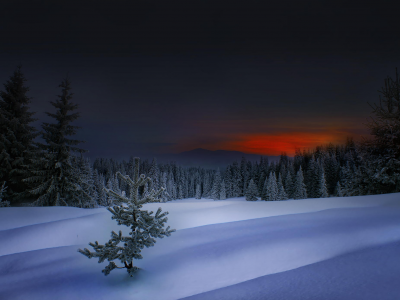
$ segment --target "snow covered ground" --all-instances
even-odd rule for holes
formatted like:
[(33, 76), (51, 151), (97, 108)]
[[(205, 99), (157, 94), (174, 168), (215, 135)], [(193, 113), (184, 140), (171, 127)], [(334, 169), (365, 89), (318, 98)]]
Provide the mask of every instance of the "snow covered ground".
[(400, 194), (353, 197), (280, 201), (274, 202), (247, 202), (242, 198), (217, 201), (191, 199), (144, 205), (145, 209), (156, 211), (159, 206), (170, 212), (168, 225), (178, 230), (169, 237), (158, 240), (155, 246), (142, 251), (143, 259), (135, 262), (141, 269), (133, 278), (129, 277), (125, 269), (115, 270), (105, 277), (101, 271), (107, 263), (98, 264), (96, 259), (90, 259), (77, 252), (77, 248), (91, 248), (87, 243), (97, 241), (102, 244), (109, 240), (111, 231), (125, 228), (118, 226), (106, 209), (85, 209), (58, 207), (28, 208), (0, 208), (0, 300), (33, 299), (120, 299), (160, 300), (177, 299), (230, 299), (316, 299), (363, 299), (400, 299)]

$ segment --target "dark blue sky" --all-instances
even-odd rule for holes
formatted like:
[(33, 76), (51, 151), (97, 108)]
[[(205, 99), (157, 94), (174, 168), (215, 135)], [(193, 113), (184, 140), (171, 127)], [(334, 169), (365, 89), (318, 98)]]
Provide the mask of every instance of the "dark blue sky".
[(30, 87), (31, 107), (41, 121), (51, 121), (43, 112), (54, 111), (50, 103), (59, 92), (58, 86), (67, 73), (72, 81), (73, 101), (80, 105), (81, 118), (74, 123), (83, 127), (76, 137), (88, 141), (82, 146), (90, 151), (91, 157), (104, 156), (119, 158), (146, 153), (178, 152), (201, 147), (212, 150), (221, 149), (275, 155), (284, 150), (291, 154), (295, 147), (309, 147), (328, 142), (341, 143), (348, 136), (358, 137), (367, 133), (364, 123), (371, 110), (368, 104), (380, 100), (378, 91), (387, 75), (394, 77), (396, 67), (400, 66), (400, 35), (398, 29), (398, 14), (400, 6), (394, 1), (370, 3), (363, 1), (242, 1), (9, 1), (0, 5), (0, 82), (4, 83), (20, 62)]

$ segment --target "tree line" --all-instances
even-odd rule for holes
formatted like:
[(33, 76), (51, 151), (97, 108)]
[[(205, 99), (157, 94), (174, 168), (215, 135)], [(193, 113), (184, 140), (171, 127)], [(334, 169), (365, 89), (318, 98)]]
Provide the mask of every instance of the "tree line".
[[(297, 150), (293, 159), (283, 153), (278, 162), (269, 162), (267, 157), (262, 157), (256, 162), (246, 161), (245, 157), (239, 162), (233, 162), (222, 170), (205, 169), (200, 166), (187, 168), (173, 162), (160, 164), (154, 159), (150, 162), (146, 160), (140, 162), (140, 173), (153, 179), (138, 191), (142, 196), (164, 187), (165, 189), (160, 196), (163, 201), (190, 198), (207, 198), (219, 200), (244, 196), (248, 201), (261, 200), (271, 201), (291, 199), (338, 197), (400, 192), (400, 84), (396, 68), (395, 80), (389, 77), (385, 79), (378, 104), (371, 104), (372, 115), (367, 125), (370, 131), (371, 136), (357, 143), (349, 137), (344, 145), (323, 145), (310, 150)], [(79, 106), (71, 102), (72, 97), (70, 81), (66, 77), (60, 85), (61, 93), (57, 100), (51, 103), (56, 109), (56, 113), (46, 113), (56, 121), (42, 124), (42, 131), (38, 132), (30, 123), (34, 120), (28, 106), (30, 99), (26, 95), (28, 89), (20, 66), (4, 85), (5, 91), (0, 92), (0, 128), (2, 132), (0, 142), (0, 175), (2, 186), (0, 194), (0, 205), (14, 204), (20, 199), (33, 199), (32, 205), (44, 206), (51, 205), (64, 205), (88, 208), (103, 206), (112, 206), (115, 200), (104, 191), (105, 187), (121, 195), (130, 196), (129, 188), (116, 176), (117, 172), (132, 176), (134, 171), (134, 157), (127, 161), (118, 162), (113, 159), (98, 158), (93, 163), (82, 155), (87, 151), (76, 146), (82, 142), (67, 137), (74, 135), (78, 127), (69, 124), (80, 116), (75, 111)], [(33, 141), (40, 134), (46, 143), (42, 144)]]

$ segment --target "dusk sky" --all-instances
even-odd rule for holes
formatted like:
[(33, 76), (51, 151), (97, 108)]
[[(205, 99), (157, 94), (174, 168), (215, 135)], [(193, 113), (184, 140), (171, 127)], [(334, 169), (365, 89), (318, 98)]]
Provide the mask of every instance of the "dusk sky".
[(400, 66), (399, 2), (393, 1), (219, 1), (151, 1), (53, 1), (2, 1), (0, 8), (0, 89), (20, 63), (28, 81), (31, 111), (36, 111), (36, 125), (39, 129), (42, 122), (54, 122), (44, 114), (56, 111), (49, 101), (54, 101), (60, 92), (59, 85), (67, 73), (72, 83), (73, 102), (79, 104), (80, 118), (73, 124), (83, 127), (75, 137), (86, 141), (81, 147), (90, 151), (89, 156), (122, 158), (145, 153), (176, 153), (197, 148), (230, 150), (269, 155), (279, 155), (283, 150), (293, 156), (295, 148), (310, 148), (330, 142), (336, 144), (344, 142), (349, 135), (357, 139), (368, 134), (365, 123), (372, 111), (368, 104), (379, 101), (379, 91), (388, 75), (394, 78), (395, 68)]

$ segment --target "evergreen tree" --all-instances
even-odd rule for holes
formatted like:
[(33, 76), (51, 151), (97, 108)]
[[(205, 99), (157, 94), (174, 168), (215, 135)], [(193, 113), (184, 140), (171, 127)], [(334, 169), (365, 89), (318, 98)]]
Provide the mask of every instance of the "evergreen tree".
[(379, 92), (383, 95), (378, 104), (371, 104), (373, 116), (368, 124), (373, 139), (366, 140), (361, 145), (363, 161), (367, 163), (365, 166), (361, 165), (362, 170), (359, 175), (359, 181), (366, 183), (366, 194), (400, 192), (400, 80), (396, 69), (396, 76), (395, 80), (389, 77), (385, 79), (385, 85)]
[(177, 186), (178, 192), (178, 199), (184, 199), (185, 197), (185, 193), (184, 189), (185, 185), (185, 174), (182, 168), (183, 167), (178, 167), (179, 172), (179, 176), (177, 182), (178, 182)]
[(170, 196), (167, 191), (167, 174), (166, 172), (162, 172), (161, 179), (161, 187), (164, 189), (160, 196), (161, 200), (161, 202), (167, 202), (169, 200)]
[(269, 176), (268, 179), (266, 196), (266, 200), (269, 201), (273, 201), (278, 200), (278, 188), (275, 173), (274, 173), (271, 171)]
[(258, 188), (258, 193), (259, 191), (258, 195), (261, 197), (262, 197), (263, 189), (264, 189), (264, 185), (266, 177), (265, 173), (263, 172), (262, 171), (259, 177)]
[[(135, 171), (133, 181), (128, 175), (124, 176), (119, 172), (117, 173), (119, 177), (130, 186), (130, 198), (126, 198), (111, 190), (107, 190), (107, 193), (112, 195), (117, 198), (120, 204), (108, 209), (113, 215), (112, 219), (117, 220), (118, 225), (124, 225), (132, 229), (128, 236), (123, 236), (120, 230), (118, 234), (112, 231), (110, 240), (104, 245), (101, 245), (97, 242), (88, 244), (94, 248), (95, 252), (91, 252), (86, 248), (77, 251), (89, 258), (98, 257), (100, 263), (104, 262), (106, 259), (110, 262), (102, 272), (107, 276), (113, 269), (120, 268), (126, 268), (128, 273), (132, 277), (139, 268), (133, 265), (133, 259), (142, 259), (141, 250), (145, 247), (153, 247), (156, 241), (155, 238), (162, 238), (171, 234), (175, 229), (171, 230), (169, 226), (165, 229), (163, 228), (168, 219), (166, 216), (168, 212), (163, 213), (160, 207), (155, 214), (146, 210), (141, 210), (143, 204), (161, 201), (157, 198), (161, 194), (162, 189), (157, 191), (151, 190), (146, 197), (139, 198), (138, 188), (148, 183), (151, 179), (142, 174), (139, 178), (139, 158), (135, 158)], [(119, 268), (113, 261), (118, 259), (124, 266)], [(122, 242), (124, 246), (117, 246)], [(124, 207), (123, 203), (127, 204)]]
[(243, 179), (237, 162), (234, 162), (232, 168), (232, 178), (233, 184), (232, 197), (237, 198), (235, 197), (239, 197), (242, 195)]
[(157, 190), (160, 188), (159, 178), (160, 176), (160, 172), (158, 167), (156, 158), (154, 158), (151, 165), (148, 175), (152, 180), (151, 183), (151, 187), (149, 188)]
[(251, 179), (249, 183), (248, 187), (246, 191), (245, 199), (248, 201), (256, 201), (258, 200), (257, 197), (258, 192), (257, 187), (255, 184), (253, 179)]
[(329, 197), (328, 190), (327, 191), (327, 186), (325, 178), (325, 175), (323, 171), (322, 170), (319, 182), (319, 198), (325, 198)]
[(285, 181), (285, 191), (287, 192), (289, 200), (290, 199), (294, 198), (293, 197), (295, 185), (292, 178), (292, 173), (291, 175), (290, 169), (288, 169), (286, 174)]
[(308, 193), (308, 197), (313, 198), (318, 198), (319, 196), (319, 192), (320, 172), (320, 167), (317, 163), (315, 159), (314, 154), (309, 162), (307, 172), (307, 183), (306, 185)]
[(335, 193), (336, 197), (342, 197), (344, 196), (342, 190), (341, 186), (339, 181), (338, 181), (336, 186)]
[(354, 166), (349, 162), (351, 161), (347, 161), (345, 166), (342, 166), (341, 171), (341, 176), (340, 176), (343, 183), (344, 183), (342, 187), (342, 192), (343, 196), (353, 196), (354, 194), (353, 192), (355, 188), (355, 183), (354, 176), (355, 178), (354, 171)]
[[(339, 179), (340, 166), (339, 166), (335, 156), (333, 152), (332, 154), (332, 151), (330, 155), (326, 157), (323, 170), (324, 170), (328, 194), (333, 194), (334, 190), (335, 190), (336, 184)], [(332, 147), (334, 145), (330, 144), (331, 148)]]
[(97, 193), (98, 197), (98, 201), (99, 205), (103, 206), (107, 206), (107, 196), (104, 189), (105, 188), (104, 181), (104, 176), (100, 175), (99, 174), (97, 170), (93, 170), (93, 179), (94, 187)]
[(57, 206), (62, 205), (83, 207), (83, 203), (87, 201), (91, 201), (90, 196), (80, 187), (80, 179), (72, 163), (71, 152), (77, 152), (82, 153), (86, 151), (76, 147), (81, 141), (66, 138), (74, 134), (79, 127), (68, 125), (79, 117), (78, 113), (67, 114), (76, 109), (79, 105), (71, 103), (70, 82), (66, 78), (61, 84), (62, 91), (59, 99), (51, 103), (57, 110), (55, 114), (51, 113), (46, 114), (58, 121), (54, 124), (45, 123), (42, 125), (43, 131), (43, 138), (47, 143), (46, 145), (40, 144), (41, 153), (32, 162), (34, 166), (31, 172), (35, 175), (23, 180), (35, 186), (30, 192), (34, 196), (38, 197), (34, 204), (40, 206)]
[(77, 184), (81, 190), (85, 193), (90, 196), (85, 198), (86, 201), (82, 202), (82, 208), (94, 208), (98, 207), (99, 196), (96, 190), (94, 181), (93, 180), (93, 171), (90, 165), (90, 160), (82, 157), (71, 156), (71, 163), (74, 169), (74, 173), (77, 179), (78, 179)]
[(212, 189), (211, 194), (211, 198), (215, 200), (220, 200), (221, 188), (221, 177), (219, 169), (218, 169), (214, 176), (213, 186)]
[(188, 198), (192, 198), (195, 197), (195, 186), (196, 178), (195, 180), (196, 175), (191, 174), (193, 175), (190, 178), (189, 185), (189, 189)]
[[(107, 206), (112, 206), (114, 202), (114, 200), (117, 200), (111, 195), (106, 194), (106, 200), (107, 198), (106, 205)], [(107, 189), (112, 190), (115, 185), (113, 182), (114, 181), (114, 177), (113, 176), (109, 178), (106, 185)]]
[(22, 180), (33, 175), (28, 171), (31, 167), (31, 159), (36, 156), (36, 150), (34, 140), (39, 134), (35, 128), (29, 124), (37, 120), (31, 117), (35, 114), (29, 111), (29, 104), (32, 100), (25, 94), (30, 90), (25, 85), (26, 80), (21, 70), (20, 65), (4, 86), (5, 90), (0, 92), (0, 167), (0, 181), (7, 181), (8, 188), (7, 197), (11, 202), (31, 196), (26, 191), (29, 187), (28, 183)]
[(266, 177), (263, 185), (263, 189), (261, 195), (261, 200), (267, 201), (268, 199), (268, 177)]
[(196, 186), (196, 191), (195, 198), (197, 199), (201, 199), (201, 186), (199, 182)]
[(220, 194), (219, 199), (221, 200), (225, 200), (227, 198), (226, 195), (225, 181), (223, 180), (221, 184)]
[(242, 157), (240, 166), (240, 170), (241, 180), (239, 183), (240, 192), (239, 196), (244, 196), (245, 188), (246, 183), (248, 178), (247, 166), (247, 162), (245, 158), (246, 157)]
[(205, 174), (204, 181), (203, 189), (203, 193), (202, 197), (204, 198), (208, 198), (210, 196), (211, 188), (211, 184), (210, 175), (207, 171)]
[(233, 196), (233, 180), (232, 175), (231, 166), (228, 166), (226, 170), (224, 178), (225, 182), (226, 196), (228, 198), (232, 198)]
[(282, 178), (281, 173), (279, 173), (278, 184), (277, 183), (278, 189), (278, 199), (276, 200), (287, 200), (288, 198), (287, 194), (284, 188), (284, 186), (282, 182)]
[(304, 183), (304, 179), (302, 169), (301, 165), (297, 174), (296, 179), (293, 196), (293, 199), (306, 199), (307, 197), (306, 187)]
[(177, 199), (177, 191), (175, 182), (174, 177), (172, 172), (171, 171), (168, 175), (167, 186), (167, 191), (172, 201)]
[(10, 202), (8, 201), (3, 201), (3, 196), (7, 188), (5, 185), (6, 182), (4, 181), (0, 188), (0, 207), (8, 207), (10, 206)]
[[(119, 180), (117, 175), (116, 172), (113, 176), (112, 185), (112, 190), (117, 193), (121, 195), (122, 191), (121, 192)], [(151, 184), (149, 181), (149, 185)]]

